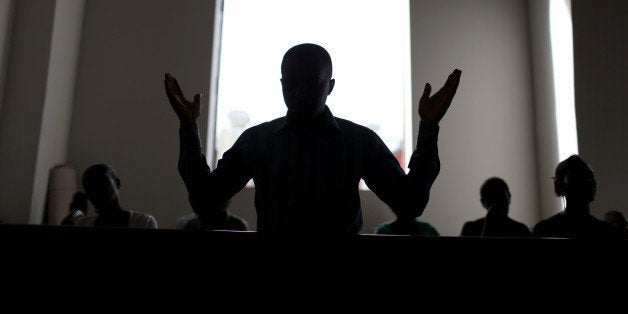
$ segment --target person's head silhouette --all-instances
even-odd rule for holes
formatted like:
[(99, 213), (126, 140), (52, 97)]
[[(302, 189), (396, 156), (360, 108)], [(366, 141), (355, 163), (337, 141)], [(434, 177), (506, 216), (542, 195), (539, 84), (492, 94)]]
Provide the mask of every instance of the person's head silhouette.
[(282, 76), (281, 80), (284, 100), (288, 110), (288, 117), (294, 121), (308, 121), (321, 114), (324, 110), (327, 96), (332, 92), (335, 82), (332, 78), (332, 63), (329, 53), (322, 47), (314, 44), (306, 43), (291, 47), (284, 55), (281, 65), (281, 72)]
[(564, 210), (552, 216), (537, 223), (534, 228), (534, 235), (542, 237), (587, 238), (617, 238), (621, 237), (620, 232), (610, 225), (594, 217), (590, 212), (590, 203), (595, 200), (597, 187), (594, 173), (591, 167), (579, 155), (572, 155), (558, 164), (555, 171), (554, 182), (554, 190), (557, 196), (564, 197), (565, 201)]
[(158, 228), (157, 222), (153, 216), (147, 213), (126, 210), (121, 208), (118, 195), (118, 190), (121, 185), (120, 180), (115, 171), (110, 166), (103, 164), (94, 164), (84, 171), (82, 178), (82, 182), (86, 197), (94, 205), (96, 214), (88, 216), (79, 208), (73, 208), (68, 216), (63, 220), (62, 225), (73, 225), (85, 227), (101, 227)]
[(88, 198), (94, 206), (98, 213), (113, 207), (119, 208), (118, 190), (121, 186), (121, 182), (115, 171), (110, 166), (103, 164), (97, 164), (90, 167), (83, 173), (82, 182), (85, 192)]
[(584, 212), (588, 213), (588, 206), (595, 198), (597, 186), (592, 168), (578, 155), (573, 155), (558, 164), (556, 168), (554, 180), (554, 189), (557, 196), (565, 197), (567, 205), (566, 209), (576, 210), (580, 209)]
[(628, 223), (625, 217), (622, 212), (615, 210), (608, 210), (610, 211), (606, 212), (603, 218), (604, 221), (614, 226), (619, 229), (624, 230), (628, 230)]
[(480, 189), (481, 202), (484, 208), (488, 209), (488, 213), (494, 217), (506, 217), (508, 214), (511, 197), (507, 183), (502, 179), (497, 177), (493, 177), (486, 180), (482, 185)]
[(485, 217), (472, 221), (468, 221), (464, 224), (460, 236), (504, 237), (526, 237), (530, 236), (530, 231), (526, 225), (509, 217), (509, 211), (511, 199), (511, 195), (507, 183), (502, 179), (498, 177), (490, 177), (484, 181), (480, 188), (480, 201), (482, 205), (487, 211)]

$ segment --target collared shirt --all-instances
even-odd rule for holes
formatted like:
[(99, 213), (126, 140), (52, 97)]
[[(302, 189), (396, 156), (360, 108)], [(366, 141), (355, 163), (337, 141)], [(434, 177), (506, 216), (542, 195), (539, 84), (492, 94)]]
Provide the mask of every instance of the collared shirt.
[(429, 191), (440, 169), (437, 145), (438, 126), (420, 123), (417, 147), (411, 158), (407, 175), (393, 155), (376, 133), (366, 127), (333, 116), (327, 106), (320, 118), (305, 132), (296, 127), (284, 117), (249, 128), (238, 139), (231, 149), (225, 152), (215, 169), (211, 172), (202, 153), (197, 124), (180, 128), (180, 145), (179, 171), (186, 185), (193, 209), (204, 219), (225, 219), (226, 211), (223, 204), (244, 187), (252, 177), (255, 185), (255, 205), (257, 213), (257, 229), (261, 232), (302, 232), (336, 234), (357, 234), (362, 226), (362, 217), (358, 187), (362, 178), (368, 187), (397, 214), (417, 216), (421, 215), (429, 198)]

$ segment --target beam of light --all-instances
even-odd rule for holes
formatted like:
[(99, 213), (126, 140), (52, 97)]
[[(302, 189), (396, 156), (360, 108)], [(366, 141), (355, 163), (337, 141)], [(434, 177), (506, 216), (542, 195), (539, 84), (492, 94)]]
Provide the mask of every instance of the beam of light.
[(555, 103), (559, 161), (565, 159), (571, 155), (578, 153), (578, 147), (576, 121), (574, 87), (574, 69), (572, 25), (571, 12), (571, 0), (549, 0), (550, 12), (550, 31), (553, 71), (554, 79)]

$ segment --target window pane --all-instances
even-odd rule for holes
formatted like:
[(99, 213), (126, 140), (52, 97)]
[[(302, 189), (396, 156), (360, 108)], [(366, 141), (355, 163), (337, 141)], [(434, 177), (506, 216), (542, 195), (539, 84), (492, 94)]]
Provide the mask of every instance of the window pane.
[(404, 115), (410, 104), (408, 95), (410, 91), (409, 36), (409, 5), (407, 0), (373, 1), (369, 0), (226, 0), (224, 4), (217, 109), (216, 134), (216, 155), (219, 159), (245, 128), (286, 115), (286, 109), (281, 91), (280, 66), (283, 55), (290, 47), (305, 42), (316, 43), (327, 49), (332, 57), (335, 87), (326, 102), (334, 115), (368, 127), (376, 131), (405, 168), (407, 162), (404, 138), (406, 125)]

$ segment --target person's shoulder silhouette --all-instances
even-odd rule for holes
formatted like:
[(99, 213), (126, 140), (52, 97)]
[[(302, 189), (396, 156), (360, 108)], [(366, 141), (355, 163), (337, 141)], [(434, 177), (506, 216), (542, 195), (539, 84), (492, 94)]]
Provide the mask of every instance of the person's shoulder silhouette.
[(603, 217), (603, 221), (611, 225), (616, 228), (618, 232), (622, 234), (624, 238), (628, 238), (628, 223), (623, 213), (619, 211), (615, 210), (608, 210)]
[(395, 221), (384, 223), (377, 226), (374, 231), (374, 234), (401, 235), (430, 236), (440, 236), (437, 230), (430, 224), (417, 218), (402, 219), (398, 218)]
[(565, 198), (565, 208), (560, 212), (546, 219), (539, 222), (534, 226), (533, 231), (534, 235), (540, 237), (583, 238), (616, 238), (620, 237), (619, 233), (610, 225), (596, 218), (590, 214), (590, 205), (595, 199), (597, 188), (597, 184), (593, 170), (590, 165), (577, 155), (572, 155), (558, 164), (555, 171), (554, 182), (554, 190), (557, 196)]
[(480, 200), (483, 207), (487, 210), (487, 214), (482, 218), (473, 221), (469, 221), (464, 224), (461, 232), (461, 236), (509, 237), (526, 237), (531, 236), (531, 232), (526, 225), (513, 219), (508, 216), (511, 199), (511, 194), (507, 184), (503, 179), (496, 177), (492, 177), (484, 181), (480, 189)]
[(461, 236), (481, 236), (483, 231), (485, 222), (485, 218), (481, 218), (474, 220), (465, 222), (462, 227)]
[(183, 216), (178, 219), (176, 226), (177, 229), (188, 230), (220, 230), (243, 231), (248, 231), (248, 225), (244, 219), (228, 212), (228, 208), (231, 200), (227, 200), (227, 201), (219, 205), (219, 212), (225, 215), (210, 215), (202, 217), (195, 212)]
[(179, 218), (177, 222), (176, 229), (187, 230), (220, 230), (243, 231), (248, 231), (248, 225), (244, 219), (235, 215), (229, 214), (224, 222), (218, 225), (211, 225), (203, 224), (196, 213), (190, 213)]
[(150, 214), (142, 212), (126, 210), (121, 207), (118, 193), (121, 186), (121, 181), (114, 169), (111, 166), (103, 164), (95, 164), (86, 169), (82, 177), (82, 182), (85, 193), (90, 202), (94, 205), (96, 214), (89, 216), (85, 216), (85, 213), (77, 214), (81, 210), (73, 210), (66, 219), (70, 219), (72, 225), (92, 227), (92, 226), (105, 227), (136, 228), (158, 228), (156, 219)]

